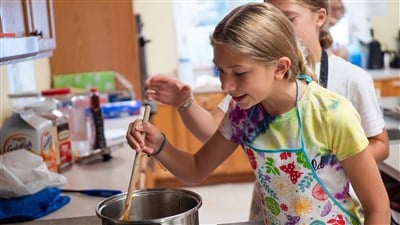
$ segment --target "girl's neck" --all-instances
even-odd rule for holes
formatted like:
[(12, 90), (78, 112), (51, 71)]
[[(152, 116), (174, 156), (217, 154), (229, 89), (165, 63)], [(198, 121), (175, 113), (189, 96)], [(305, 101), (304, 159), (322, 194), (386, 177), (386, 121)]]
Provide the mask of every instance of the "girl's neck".
[(321, 54), (322, 48), (318, 42), (318, 45), (314, 45), (316, 46), (314, 48), (310, 48), (310, 50), (312, 53), (314, 57), (315, 62), (317, 63), (321, 61)]
[[(273, 93), (278, 93), (269, 97), (262, 102), (262, 104), (266, 112), (270, 115), (280, 115), (285, 113), (289, 111), (296, 106), (297, 101), (296, 96), (297, 98), (297, 87), (295, 82), (286, 80), (279, 83), (282, 83), (278, 85), (273, 90), (279, 90), (279, 92), (274, 91)], [(299, 89), (299, 98), (303, 95), (306, 85), (304, 82), (298, 81)]]

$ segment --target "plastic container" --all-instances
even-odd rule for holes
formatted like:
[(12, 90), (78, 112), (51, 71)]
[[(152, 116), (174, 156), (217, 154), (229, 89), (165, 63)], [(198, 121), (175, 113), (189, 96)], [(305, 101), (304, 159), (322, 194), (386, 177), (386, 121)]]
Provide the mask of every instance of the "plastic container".
[(56, 101), (57, 105), (57, 109), (59, 110), (67, 117), (69, 124), (70, 130), (72, 126), (73, 115), (72, 110), (71, 90), (68, 86), (68, 88), (56, 88), (44, 90), (41, 91), (41, 96), (48, 98), (53, 98), (58, 101)]
[(88, 118), (88, 114), (86, 111), (89, 105), (89, 95), (78, 95), (71, 98), (72, 106), (72, 112), (73, 116), (71, 122), (71, 136), (72, 150), (74, 158), (78, 158), (82, 155), (87, 155), (91, 149), (91, 135), (93, 131), (91, 131), (91, 127)]
[(134, 115), (138, 115), (140, 114), (141, 102), (137, 100), (133, 100), (131, 101), (124, 101), (108, 103), (102, 104), (101, 107), (103, 114), (103, 118), (106, 119), (121, 118), (130, 116)]
[(34, 105), (27, 106), (26, 109), (32, 109), (35, 113), (40, 116), (51, 121), (53, 128), (53, 134), (55, 147), (57, 154), (57, 158), (56, 160), (57, 164), (58, 172), (63, 172), (71, 168), (73, 161), (72, 157), (71, 144), (69, 124), (68, 118), (59, 110), (57, 108), (58, 101), (55, 99), (50, 97), (46, 97), (45, 101), (37, 103)]

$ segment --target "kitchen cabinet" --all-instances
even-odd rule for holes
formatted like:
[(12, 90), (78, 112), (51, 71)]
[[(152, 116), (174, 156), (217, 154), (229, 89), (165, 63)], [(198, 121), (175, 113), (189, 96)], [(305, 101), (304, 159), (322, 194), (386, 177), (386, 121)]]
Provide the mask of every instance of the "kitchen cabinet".
[[(132, 0), (123, 0), (115, 1), (111, 0), (93, 1), (75, 1), (53, 0), (54, 16), (57, 39), (57, 46), (50, 60), (50, 64), (52, 75), (88, 72), (95, 71), (115, 71), (119, 73), (134, 86), (134, 89), (136, 98), (141, 99), (141, 94), (139, 56), (136, 22)], [(122, 84), (116, 83), (117, 88), (121, 88)]]
[(379, 80), (374, 80), (374, 85), (376, 89), (380, 90), (380, 92), (381, 96), (385, 97), (392, 96), (400, 96), (400, 77), (398, 77), (396, 78), (385, 79)]
[(15, 33), (16, 37), (37, 36), (39, 37), (39, 56), (46, 56), (51, 55), (52, 51), (56, 47), (55, 30), (53, 10), (53, 4), (52, 0), (44, 0), (40, 1), (36, 0), (0, 0), (0, 9), (1, 33)]
[[(157, 107), (157, 113), (152, 117), (152, 122), (165, 133), (169, 141), (178, 148), (193, 152), (200, 148), (201, 144), (185, 127), (176, 109), (170, 106), (159, 104)], [(213, 184), (229, 182), (241, 182), (254, 181), (255, 179), (254, 175), (247, 158), (240, 146), (239, 146), (234, 153), (209, 176), (202, 184)], [(170, 173), (166, 171), (151, 157), (149, 171), (146, 176), (146, 187), (178, 187), (185, 186)], [(216, 108), (225, 95), (219, 92), (213, 92), (211, 93), (202, 93), (194, 95), (196, 101), (204, 108), (210, 111)]]

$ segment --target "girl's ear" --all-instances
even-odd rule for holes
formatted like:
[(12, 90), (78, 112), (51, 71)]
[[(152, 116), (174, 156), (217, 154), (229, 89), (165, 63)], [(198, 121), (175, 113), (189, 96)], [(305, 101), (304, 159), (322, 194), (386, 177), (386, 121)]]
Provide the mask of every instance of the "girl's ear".
[(284, 79), (284, 77), (286, 73), (289, 69), (291, 64), (291, 60), (287, 57), (282, 57), (277, 60), (275, 70), (275, 79), (280, 80)]
[(323, 26), (326, 22), (328, 17), (326, 9), (322, 8), (320, 8), (317, 12), (317, 24), (318, 28), (324, 27)]

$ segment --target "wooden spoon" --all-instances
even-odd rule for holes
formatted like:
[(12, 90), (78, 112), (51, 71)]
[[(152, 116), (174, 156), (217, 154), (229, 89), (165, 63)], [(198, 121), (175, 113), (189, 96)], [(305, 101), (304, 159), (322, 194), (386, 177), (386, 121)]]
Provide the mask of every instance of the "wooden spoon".
[[(143, 155), (142, 152), (136, 152), (130, 179), (127, 195), (125, 200), (124, 211), (123, 215), (118, 219), (120, 220), (127, 221), (129, 220), (131, 204), (132, 203), (133, 195), (134, 190), (136, 181), (137, 181), (138, 173), (140, 171), (140, 167), (141, 163), (140, 162)], [(144, 112), (143, 122), (148, 122), (149, 120), (150, 110), (150, 106), (146, 104)], [(145, 138), (145, 133), (142, 133), (142, 136), (144, 140)]]

